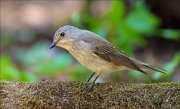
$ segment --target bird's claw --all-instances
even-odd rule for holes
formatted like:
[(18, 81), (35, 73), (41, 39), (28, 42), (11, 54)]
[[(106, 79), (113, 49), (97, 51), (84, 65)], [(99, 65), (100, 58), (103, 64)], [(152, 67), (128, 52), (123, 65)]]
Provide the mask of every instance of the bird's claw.
[(87, 92), (92, 91), (94, 85), (90, 84), (89, 86), (86, 86), (84, 90), (89, 91)]

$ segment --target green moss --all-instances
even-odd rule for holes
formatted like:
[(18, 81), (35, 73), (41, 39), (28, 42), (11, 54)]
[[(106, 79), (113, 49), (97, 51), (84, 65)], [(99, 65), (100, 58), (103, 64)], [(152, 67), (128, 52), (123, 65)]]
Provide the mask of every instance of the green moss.
[(134, 108), (179, 108), (180, 106), (180, 83), (164, 83), (142, 84), (129, 84), (114, 82), (97, 84), (92, 92), (88, 92), (84, 91), (84, 88), (87, 84), (83, 82), (74, 82), (76, 81), (71, 82), (51, 81), (42, 81), (34, 83), (17, 82), (17, 83), (1, 81), (0, 84), (1, 84), (0, 97), (2, 98), (0, 101), (2, 109), (17, 108), (27, 108), (43, 109), (47, 108), (49, 109), (53, 108), (53, 109), (57, 108), (70, 109), (68, 108), (75, 109), (83, 109), (90, 108), (94, 109), (105, 108), (129, 108), (127, 109)]

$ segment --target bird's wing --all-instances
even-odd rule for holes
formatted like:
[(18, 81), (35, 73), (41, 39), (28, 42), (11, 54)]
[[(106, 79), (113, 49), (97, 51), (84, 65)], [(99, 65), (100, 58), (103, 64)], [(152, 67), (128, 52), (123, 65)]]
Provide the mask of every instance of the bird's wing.
[[(148, 69), (161, 72), (163, 73), (167, 72), (164, 70), (159, 68), (142, 62), (138, 61), (135, 59), (129, 57), (123, 52), (109, 42), (103, 38), (102, 37), (98, 37), (98, 36), (92, 33), (88, 34), (88, 37), (87, 37), (81, 37), (81, 40), (92, 45), (91, 48), (93, 53), (103, 59), (110, 62), (114, 63), (116, 65), (123, 65), (127, 67), (132, 69), (137, 70), (145, 74), (147, 74), (146, 72), (141, 69)], [(89, 37), (89, 36), (91, 36), (93, 37)]]
[(101, 43), (99, 44), (95, 44), (97, 45), (93, 46), (92, 50), (94, 54), (107, 61), (114, 63), (116, 65), (123, 65), (129, 68), (131, 68), (135, 70), (137, 70), (143, 73), (148, 74), (141, 69), (139, 67), (135, 62), (124, 53), (121, 51), (116, 47), (109, 43)]

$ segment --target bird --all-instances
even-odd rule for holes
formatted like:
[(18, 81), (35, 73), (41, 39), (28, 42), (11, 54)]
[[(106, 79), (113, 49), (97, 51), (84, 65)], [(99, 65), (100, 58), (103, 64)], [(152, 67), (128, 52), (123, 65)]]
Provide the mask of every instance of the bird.
[(144, 70), (148, 70), (157, 71), (162, 73), (166, 73), (167, 71), (163, 69), (143, 62), (129, 56), (117, 47), (102, 37), (95, 33), (87, 30), (78, 28), (74, 26), (66, 25), (61, 27), (56, 31), (54, 35), (52, 44), (50, 45), (50, 49), (54, 48), (55, 46), (60, 47), (65, 49), (80, 63), (85, 67), (92, 71), (93, 72), (87, 80), (88, 83), (94, 75), (94, 74), (98, 74), (90, 85), (85, 87), (86, 92), (87, 91), (91, 91), (95, 85), (95, 83), (98, 77), (103, 73), (120, 71), (125, 70), (136, 70), (145, 74), (147, 74), (148, 73)]

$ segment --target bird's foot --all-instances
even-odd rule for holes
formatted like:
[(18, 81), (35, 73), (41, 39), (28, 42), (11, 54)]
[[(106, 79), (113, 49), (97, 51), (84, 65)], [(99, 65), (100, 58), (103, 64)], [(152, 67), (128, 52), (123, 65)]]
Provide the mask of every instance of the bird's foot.
[(86, 86), (84, 90), (88, 91), (88, 92), (93, 90), (94, 84), (89, 84), (91, 85)]

